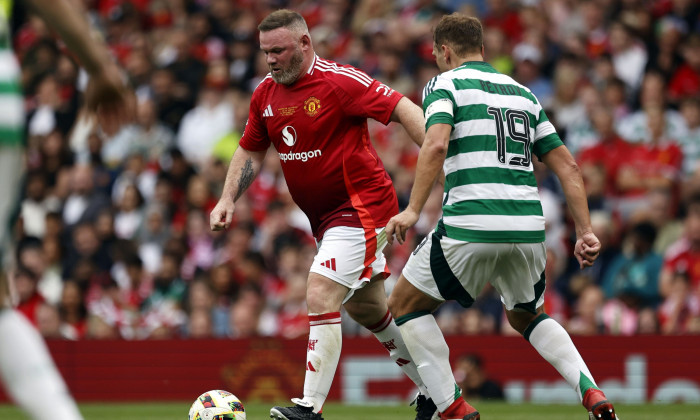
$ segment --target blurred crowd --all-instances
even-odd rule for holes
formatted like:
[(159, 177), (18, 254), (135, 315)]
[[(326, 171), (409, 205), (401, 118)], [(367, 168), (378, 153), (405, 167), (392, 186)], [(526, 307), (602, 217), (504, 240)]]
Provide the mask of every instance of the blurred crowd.
[[(700, 5), (692, 0), (146, 0), (74, 0), (84, 8), (98, 35), (106, 40), (138, 97), (135, 121), (111, 138), (102, 133), (80, 107), (86, 75), (41, 20), (20, 9), (14, 20), (14, 47), (21, 64), (27, 114), (27, 171), (18, 217), (13, 229), (16, 238), (13, 290), (19, 307), (46, 337), (73, 339), (123, 339), (273, 336), (296, 338), (308, 335), (304, 283), (316, 249), (307, 221), (288, 195), (276, 152), (269, 150), (261, 173), (237, 204), (231, 230), (211, 233), (208, 217), (220, 194), (227, 168), (245, 125), (251, 93), (269, 70), (257, 44), (257, 23), (268, 13), (284, 6), (299, 11), (307, 20), (318, 56), (354, 65), (420, 104), (422, 87), (438, 72), (432, 57), (432, 27), (442, 15), (456, 10), (480, 17), (485, 27), (485, 60), (532, 90), (578, 161), (586, 183), (594, 230), (604, 246), (596, 265), (581, 271), (571, 255), (575, 236), (559, 184), (543, 165), (535, 163), (547, 226), (546, 311), (574, 334), (700, 334)], [(408, 202), (418, 151), (399, 125), (370, 122), (372, 140), (394, 182), (402, 207)], [(497, 294), (488, 287), (470, 310), (448, 302), (436, 315), (445, 334), (510, 334)], [(436, 188), (408, 243), (385, 250), (393, 275), (386, 283), (389, 291), (414, 246), (433, 229), (440, 216), (442, 192)], [(346, 335), (367, 333), (347, 317), (342, 324)]]

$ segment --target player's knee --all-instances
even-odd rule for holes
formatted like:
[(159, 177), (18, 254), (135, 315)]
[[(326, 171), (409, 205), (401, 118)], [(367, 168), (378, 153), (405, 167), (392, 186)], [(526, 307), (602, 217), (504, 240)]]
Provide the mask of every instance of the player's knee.
[(392, 315), (394, 319), (398, 318), (414, 311), (414, 308), (410, 305), (406, 299), (392, 293), (389, 297), (387, 302), (389, 310)]
[(512, 310), (507, 312), (507, 318), (511, 327), (517, 331), (522, 335), (532, 321), (538, 316), (538, 313), (533, 314), (533, 313), (525, 311), (516, 311)]
[(350, 317), (361, 325), (368, 327), (374, 325), (382, 320), (386, 315), (388, 310), (387, 308), (386, 299), (383, 295), (380, 299), (361, 300), (351, 299), (346, 303), (344, 305), (346, 311)]
[(397, 313), (400, 309), (400, 303), (396, 297), (393, 294), (388, 297), (387, 302), (388, 308), (394, 318), (397, 316)]
[(325, 281), (309, 281), (307, 284), (307, 294), (306, 292), (308, 313), (315, 314), (334, 312), (339, 311), (344, 296), (346, 292), (343, 287), (335, 283), (331, 283), (329, 279)]
[(317, 288), (309, 287), (307, 291), (307, 304), (308, 312), (312, 314), (317, 314), (321, 313), (334, 312), (332, 307), (326, 299), (324, 299), (324, 295), (323, 291)]

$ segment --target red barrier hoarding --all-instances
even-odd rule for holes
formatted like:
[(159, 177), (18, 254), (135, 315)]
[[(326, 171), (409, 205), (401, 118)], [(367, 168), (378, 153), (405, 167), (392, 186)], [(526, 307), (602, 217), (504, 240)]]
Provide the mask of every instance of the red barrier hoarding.
[[(80, 401), (189, 401), (208, 389), (227, 389), (243, 400), (279, 401), (302, 394), (307, 341), (262, 338), (243, 340), (86, 341), (52, 341), (49, 347), (73, 395)], [(649, 336), (627, 337), (596, 336), (573, 338), (598, 383), (615, 402), (638, 403), (646, 401), (669, 402), (681, 401), (700, 403), (700, 336)], [(453, 359), (464, 353), (476, 353), (480, 355), (490, 376), (503, 386), (508, 400), (514, 402), (529, 401), (543, 403), (578, 403), (575, 393), (523, 338), (494, 336), (447, 337)], [(343, 343), (343, 351), (329, 399), (349, 403), (406, 402), (415, 394), (414, 386), (388, 357), (385, 349), (373, 338), (346, 338)], [(0, 391), (0, 402), (7, 398)]]

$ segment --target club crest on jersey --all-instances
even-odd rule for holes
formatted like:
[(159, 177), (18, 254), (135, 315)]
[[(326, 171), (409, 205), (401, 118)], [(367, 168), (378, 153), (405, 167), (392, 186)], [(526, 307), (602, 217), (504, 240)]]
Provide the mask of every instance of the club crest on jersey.
[(282, 137), (284, 142), (287, 146), (292, 147), (296, 142), (297, 138), (297, 134), (295, 129), (291, 126), (285, 126), (282, 130)]
[(307, 115), (311, 117), (315, 117), (318, 114), (321, 107), (320, 100), (313, 96), (309, 98), (304, 102), (304, 109)]

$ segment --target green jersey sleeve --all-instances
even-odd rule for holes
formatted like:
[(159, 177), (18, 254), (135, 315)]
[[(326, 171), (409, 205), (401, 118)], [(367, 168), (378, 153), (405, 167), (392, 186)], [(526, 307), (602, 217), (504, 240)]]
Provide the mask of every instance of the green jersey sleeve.
[(533, 152), (538, 158), (550, 151), (564, 144), (563, 143), (556, 131), (538, 102), (537, 106), (539, 107), (539, 114), (537, 118), (537, 123), (535, 131), (535, 141), (533, 145)]
[(438, 76), (429, 81), (424, 90), (423, 106), (423, 110), (426, 122), (426, 130), (432, 125), (437, 123), (448, 124), (454, 128), (455, 102), (454, 97), (444, 80)]

